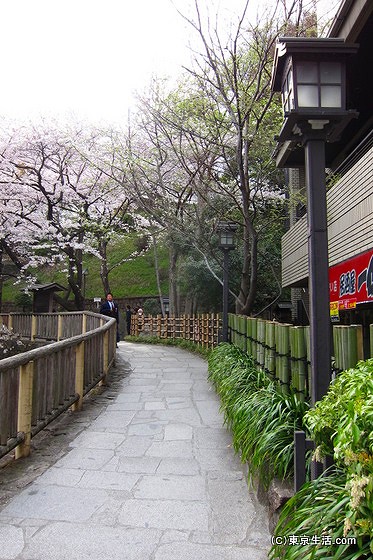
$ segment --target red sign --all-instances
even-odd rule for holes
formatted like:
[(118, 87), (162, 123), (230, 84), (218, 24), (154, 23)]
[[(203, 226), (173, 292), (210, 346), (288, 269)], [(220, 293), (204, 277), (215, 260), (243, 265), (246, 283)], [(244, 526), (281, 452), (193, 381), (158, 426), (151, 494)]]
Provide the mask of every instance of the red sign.
[(334, 303), (338, 302), (338, 309), (351, 309), (362, 303), (373, 302), (373, 249), (334, 266), (329, 268), (329, 282), (330, 302)]

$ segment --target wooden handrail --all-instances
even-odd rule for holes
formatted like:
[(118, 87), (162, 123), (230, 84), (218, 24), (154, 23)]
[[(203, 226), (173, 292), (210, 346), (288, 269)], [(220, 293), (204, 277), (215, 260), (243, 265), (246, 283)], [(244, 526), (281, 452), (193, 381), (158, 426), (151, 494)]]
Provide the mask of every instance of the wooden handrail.
[[(57, 342), (49, 342), (44, 346), (0, 360), (0, 457), (4, 456), (12, 449), (16, 448), (16, 458), (29, 455), (31, 437), (71, 406), (74, 411), (82, 408), (83, 398), (97, 383), (102, 383), (115, 359), (116, 333), (117, 327), (116, 320), (93, 312), (73, 312), (57, 314), (22, 314), (14, 313), (0, 316), (0, 322), (15, 327), (19, 324), (18, 334), (31, 340), (42, 339), (40, 333), (44, 331), (46, 340), (50, 341), (52, 328)], [(68, 317), (67, 332), (81, 330), (81, 333), (61, 340), (65, 322)], [(71, 323), (75, 318), (77, 323)]]

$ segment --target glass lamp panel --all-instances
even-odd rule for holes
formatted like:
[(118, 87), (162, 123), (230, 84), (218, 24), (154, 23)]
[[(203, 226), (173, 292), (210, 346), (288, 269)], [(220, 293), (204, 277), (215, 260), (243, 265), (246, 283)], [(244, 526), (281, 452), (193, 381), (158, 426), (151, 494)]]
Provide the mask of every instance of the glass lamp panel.
[(320, 80), (321, 84), (341, 84), (342, 73), (341, 64), (340, 62), (320, 62)]
[(312, 108), (319, 107), (319, 103), (318, 86), (316, 85), (298, 85), (297, 89), (298, 101), (298, 107), (310, 107)]
[(318, 84), (318, 67), (316, 62), (301, 61), (296, 63), (296, 68), (297, 84), (303, 84), (305, 83), (310, 84)]
[(341, 93), (341, 87), (337, 85), (327, 86), (322, 84), (321, 89), (321, 107), (341, 108), (342, 104)]
[(282, 103), (284, 111), (285, 112), (287, 112), (288, 108), (287, 106), (288, 104), (288, 93), (287, 84), (287, 80), (286, 78), (283, 85), (282, 94)]
[(288, 110), (294, 109), (294, 104), (293, 85), (293, 75), (292, 68), (290, 68), (287, 78), (288, 86)]
[(234, 237), (232, 232), (224, 231), (222, 231), (220, 235), (220, 244), (223, 246), (230, 247), (228, 246), (233, 246), (234, 242)]

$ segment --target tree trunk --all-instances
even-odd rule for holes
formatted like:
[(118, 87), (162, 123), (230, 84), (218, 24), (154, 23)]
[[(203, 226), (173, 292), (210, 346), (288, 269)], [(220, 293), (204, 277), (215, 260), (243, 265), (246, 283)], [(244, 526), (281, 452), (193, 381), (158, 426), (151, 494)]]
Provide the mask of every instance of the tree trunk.
[(177, 285), (177, 270), (178, 250), (174, 243), (170, 240), (169, 257), (169, 288), (170, 310), (170, 315), (173, 315), (177, 316), (179, 311), (178, 308)]
[(74, 299), (75, 305), (76, 310), (84, 310), (84, 299), (82, 291), (82, 282), (83, 278), (82, 269), (82, 250), (75, 250), (71, 248), (66, 249), (66, 253), (68, 257), (68, 283), (74, 295)]
[(159, 266), (157, 248), (156, 239), (154, 235), (152, 235), (153, 246), (154, 252), (154, 258), (156, 277), (157, 286), (160, 304), (162, 317), (165, 317), (165, 309), (164, 304), (161, 287), (160, 277), (159, 270)]
[(0, 314), (2, 311), (2, 303), (3, 285), (3, 252), (1, 248), (0, 251)]
[(101, 257), (100, 270), (100, 276), (104, 291), (105, 295), (111, 292), (110, 288), (109, 279), (109, 272), (107, 264), (107, 248), (108, 244), (107, 240), (101, 240), (99, 244), (99, 252)]

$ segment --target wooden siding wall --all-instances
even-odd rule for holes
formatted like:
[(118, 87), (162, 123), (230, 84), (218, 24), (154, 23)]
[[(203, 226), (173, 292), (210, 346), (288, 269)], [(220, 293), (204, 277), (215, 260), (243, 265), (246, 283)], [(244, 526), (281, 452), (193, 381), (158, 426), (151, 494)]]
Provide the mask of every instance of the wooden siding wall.
[[(345, 174), (327, 194), (328, 214), (328, 229), (329, 261), (330, 267), (372, 248), (373, 242), (373, 148), (360, 159), (358, 163)], [(307, 224), (307, 217), (298, 221), (282, 238), (282, 287), (288, 287), (308, 278)]]
[(308, 259), (307, 236), (307, 217), (303, 217), (282, 237), (282, 284), (284, 288), (295, 283), (303, 280), (308, 277)]

